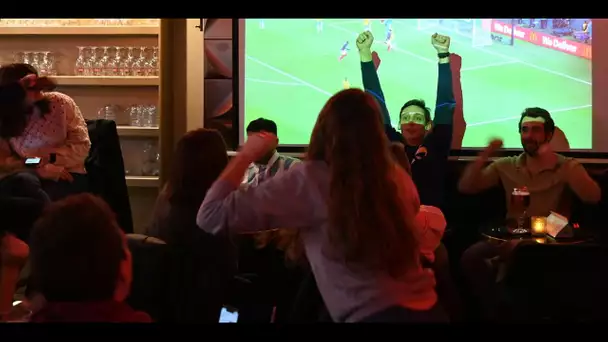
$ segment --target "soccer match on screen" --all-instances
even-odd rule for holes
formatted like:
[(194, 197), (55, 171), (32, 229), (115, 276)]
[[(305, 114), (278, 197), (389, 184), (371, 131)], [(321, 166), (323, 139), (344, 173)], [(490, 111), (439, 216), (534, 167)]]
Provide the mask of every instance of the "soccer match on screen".
[(527, 107), (541, 107), (547, 109), (567, 138), (571, 149), (592, 149), (592, 87), (591, 56), (592, 22), (588, 19), (246, 19), (244, 34), (244, 81), (244, 125), (260, 117), (274, 120), (279, 128), (280, 144), (285, 145), (306, 145), (320, 110), (329, 97), (346, 87), (363, 88), (360, 61), (356, 42), (359, 34), (368, 30), (373, 36), (373, 51), (377, 53), (376, 67), (393, 126), (398, 127), (400, 109), (409, 99), (423, 99), (433, 112), (435, 104), (438, 78), (437, 53), (430, 42), (434, 33), (451, 37), (450, 52), (461, 57), (457, 89), (462, 93), (455, 98), (462, 103), (462, 115), (467, 125), (461, 148), (482, 148), (493, 138), (502, 138), (506, 148), (522, 148), (516, 129), (521, 112)]

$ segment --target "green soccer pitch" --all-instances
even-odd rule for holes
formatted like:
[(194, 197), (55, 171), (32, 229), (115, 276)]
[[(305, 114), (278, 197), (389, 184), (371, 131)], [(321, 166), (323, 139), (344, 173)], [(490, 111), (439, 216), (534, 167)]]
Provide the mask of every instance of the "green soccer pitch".
[[(514, 46), (496, 44), (480, 48), (474, 47), (471, 39), (437, 27), (419, 30), (416, 19), (393, 19), (394, 47), (390, 52), (383, 42), (385, 37), (384, 25), (377, 20), (372, 20), (372, 31), (375, 37), (374, 47), (382, 61), (378, 71), (393, 124), (397, 124), (399, 109), (408, 99), (423, 98), (432, 109), (435, 105), (437, 76), (436, 53), (430, 42), (430, 37), (435, 31), (452, 36), (451, 51), (462, 56), (461, 77), (465, 118), (467, 127), (462, 146), (467, 149), (485, 147), (490, 139), (496, 137), (503, 138), (506, 148), (521, 148), (517, 127), (519, 116), (524, 108), (538, 106), (550, 111), (557, 125), (564, 131), (572, 149), (588, 149), (592, 148), (591, 61), (517, 40)], [(362, 19), (324, 19), (322, 32), (317, 32), (315, 19), (266, 19), (261, 29), (258, 19), (247, 19), (245, 42), (245, 82), (244, 125), (259, 117), (271, 119), (277, 123), (281, 145), (307, 145), (319, 111), (330, 96), (342, 89), (345, 77), (352, 87), (362, 88), (359, 58), (355, 42), (357, 36), (364, 28)], [(340, 49), (346, 40), (350, 42), (348, 55), (339, 62)]]

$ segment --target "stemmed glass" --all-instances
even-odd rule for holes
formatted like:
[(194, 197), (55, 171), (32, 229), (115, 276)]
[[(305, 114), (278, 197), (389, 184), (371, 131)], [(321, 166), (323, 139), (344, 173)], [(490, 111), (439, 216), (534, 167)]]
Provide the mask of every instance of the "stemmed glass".
[(91, 76), (97, 76), (101, 74), (103, 66), (99, 63), (100, 58), (98, 58), (98, 47), (92, 46), (94, 47), (90, 47), (90, 54), (88, 62), (92, 69)]
[(121, 76), (130, 76), (132, 72), (131, 68), (134, 62), (134, 54), (133, 52), (134, 48), (132, 47), (128, 47), (127, 50), (127, 57), (122, 59), (121, 60), (119, 69), (121, 74)]
[(30, 52), (23, 52), (23, 58), (22, 62), (25, 64), (32, 64), (32, 53)]
[(31, 62), (27, 64), (29, 64), (38, 70), (40, 70), (40, 54), (37, 52), (31, 52), (30, 54), (32, 58)]
[(48, 51), (44, 51), (46, 52), (43, 52), (43, 64), (46, 65), (48, 75), (55, 76), (56, 76), (57, 72), (55, 64), (54, 56), (53, 56), (52, 52)]
[(145, 76), (146, 74), (146, 57), (145, 53), (147, 48), (145, 47), (141, 47), (140, 49), (140, 53), (139, 57), (135, 61), (132, 66), (132, 75), (135, 76)]
[(86, 76), (93, 76), (95, 75), (94, 70), (94, 65), (96, 56), (95, 55), (95, 48), (91, 47), (87, 48), (85, 48), (84, 65), (84, 71)]
[(158, 76), (159, 67), (158, 64), (159, 60), (158, 59), (158, 47), (153, 47), (153, 51), (151, 59), (148, 61), (149, 67), (148, 77), (149, 76)]
[(108, 52), (109, 48), (108, 46), (104, 46), (103, 48), (102, 46), (102, 56), (98, 62), (99, 67), (100, 65), (101, 71), (101, 76), (107, 76), (111, 75), (111, 70), (108, 69), (109, 59), (109, 57)]
[(37, 57), (39, 58), (38, 66), (37, 66), (39, 73), (43, 76), (50, 75), (51, 71), (51, 66), (49, 65), (48, 56), (45, 52), (40, 52), (36, 53), (36, 55), (41, 57)]
[(80, 46), (78, 46), (78, 56), (75, 65), (74, 75), (79, 76), (83, 76), (87, 75), (86, 70), (86, 59), (84, 53), (84, 47)]
[(123, 76), (120, 68), (121, 62), (121, 47), (116, 46), (115, 48), (114, 46), (115, 51), (114, 58), (108, 60), (106, 67), (108, 72), (107, 75), (112, 76)]

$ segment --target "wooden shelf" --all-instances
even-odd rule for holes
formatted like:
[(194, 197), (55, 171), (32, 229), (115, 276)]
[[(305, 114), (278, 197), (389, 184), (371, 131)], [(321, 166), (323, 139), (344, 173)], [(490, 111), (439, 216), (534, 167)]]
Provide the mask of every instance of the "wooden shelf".
[(145, 77), (131, 77), (109, 76), (53, 76), (52, 78), (56, 81), (58, 85), (69, 86), (159, 86), (159, 78), (155, 76)]
[(158, 35), (160, 31), (160, 28), (156, 26), (86, 26), (77, 27), (79, 26), (68, 27), (36, 26), (32, 27), (26, 26), (22, 27), (16, 26), (0, 26), (0, 35), (133, 35)]
[(129, 187), (140, 187), (155, 188), (159, 186), (159, 177), (151, 176), (126, 176), (126, 180), (128, 188)]
[(148, 127), (126, 126), (118, 126), (117, 128), (119, 136), (124, 137), (159, 137), (159, 127)]

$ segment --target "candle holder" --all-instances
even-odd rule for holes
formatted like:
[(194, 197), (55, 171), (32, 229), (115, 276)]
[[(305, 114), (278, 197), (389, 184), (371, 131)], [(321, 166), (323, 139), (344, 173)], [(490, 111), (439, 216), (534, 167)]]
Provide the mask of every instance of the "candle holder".
[(531, 232), (533, 236), (545, 236), (547, 232), (547, 219), (546, 217), (538, 216), (533, 216), (531, 219)]

